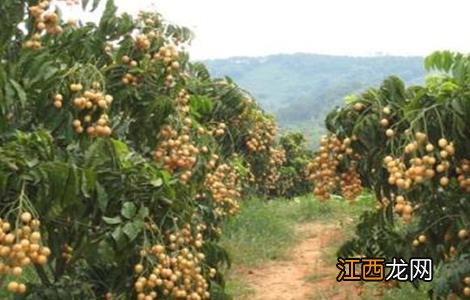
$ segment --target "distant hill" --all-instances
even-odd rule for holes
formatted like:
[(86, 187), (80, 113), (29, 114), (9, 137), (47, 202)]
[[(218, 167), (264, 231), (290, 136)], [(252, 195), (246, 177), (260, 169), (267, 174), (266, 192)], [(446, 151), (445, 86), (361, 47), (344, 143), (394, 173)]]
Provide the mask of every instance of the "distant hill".
[(361, 91), (368, 87), (377, 85), (385, 78), (390, 75), (398, 75), (408, 84), (421, 83), (424, 79), (423, 57), (404, 57), (388, 56), (366, 57), (333, 56), (310, 54), (281, 54), (263, 57), (238, 57), (205, 61), (212, 75), (219, 77), (228, 76), (233, 78), (242, 87), (249, 91), (260, 102), (264, 109), (274, 114), (283, 128), (299, 128), (305, 131), (321, 127), (325, 114), (336, 105), (342, 103), (345, 95)]

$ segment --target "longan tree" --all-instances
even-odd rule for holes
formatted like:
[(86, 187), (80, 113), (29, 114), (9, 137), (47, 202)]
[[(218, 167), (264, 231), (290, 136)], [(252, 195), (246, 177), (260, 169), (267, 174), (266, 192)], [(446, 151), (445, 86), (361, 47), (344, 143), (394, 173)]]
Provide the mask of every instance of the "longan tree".
[(470, 297), (470, 241), (469, 237), (470, 221), (470, 103), (468, 99), (469, 73), (469, 56), (448, 52), (437, 52), (426, 58), (426, 69), (435, 71), (423, 85), (406, 88), (398, 77), (387, 78), (379, 88), (372, 88), (357, 96), (349, 97), (346, 105), (331, 112), (325, 121), (331, 135), (323, 138), (318, 156), (313, 162), (313, 180), (316, 185), (316, 194), (326, 198), (341, 187), (341, 193), (354, 199), (360, 191), (360, 186), (368, 187), (378, 199), (377, 212), (366, 212), (357, 228), (357, 236), (340, 248), (340, 254), (345, 256), (358, 255), (391, 258), (431, 257), (433, 261), (436, 273), (429, 294), (438, 297)]
[(80, 20), (63, 20), (61, 13), (70, 5), (80, 5), (85, 10), (96, 10), (101, 1), (4, 0), (0, 4), (0, 172), (0, 272), (5, 279), (0, 288), (24, 299), (191, 299), (226, 298), (220, 267), (229, 262), (227, 254), (218, 243), (221, 233), (220, 222), (238, 211), (240, 199), (250, 180), (264, 181), (251, 175), (264, 176), (263, 164), (250, 166), (261, 156), (252, 154), (253, 145), (261, 147), (264, 160), (275, 154), (274, 121), (263, 112), (249, 94), (229, 79), (212, 79), (203, 64), (190, 62), (185, 49), (193, 35), (188, 29), (167, 23), (158, 13), (142, 12), (135, 18), (127, 14), (119, 15), (112, 0), (107, 0), (99, 23), (85, 23)]

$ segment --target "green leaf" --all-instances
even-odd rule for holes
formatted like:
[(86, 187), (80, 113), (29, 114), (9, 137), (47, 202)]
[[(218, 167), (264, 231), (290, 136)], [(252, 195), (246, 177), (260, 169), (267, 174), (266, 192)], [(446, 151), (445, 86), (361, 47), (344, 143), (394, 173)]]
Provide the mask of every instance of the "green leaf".
[(19, 83), (12, 79), (10, 79), (10, 82), (12, 86), (13, 86), (15, 90), (19, 100), (20, 100), (21, 104), (26, 104), (27, 100), (27, 97), (25, 92), (21, 85)]
[(97, 196), (98, 204), (101, 211), (104, 212), (106, 211), (107, 205), (109, 201), (108, 195), (105, 189), (97, 182), (96, 184)]
[(121, 227), (116, 227), (116, 228), (112, 233), (111, 235), (114, 240), (118, 246), (122, 246), (123, 243), (125, 238), (123, 231)]
[(94, 0), (92, 6), (91, 11), (92, 13), (95, 9), (96, 11), (96, 9), (101, 1), (102, 0)]
[(137, 209), (134, 203), (130, 202), (125, 202), (122, 207), (121, 211), (121, 215), (128, 219), (130, 219), (134, 217), (137, 211)]
[(143, 206), (139, 209), (138, 216), (138, 217), (140, 220), (144, 220), (147, 216), (148, 218), (149, 213), (149, 209), (147, 207)]
[(106, 262), (108, 263), (112, 263), (115, 262), (115, 252), (113, 248), (111, 246), (108, 241), (104, 240), (102, 240), (98, 245), (97, 249), (98, 255), (98, 256)]
[(128, 237), (130, 241), (132, 241), (136, 238), (143, 228), (144, 223), (141, 221), (135, 221), (133, 222), (129, 222), (126, 224), (124, 226), (122, 230), (127, 237)]
[(90, 197), (90, 195), (93, 191), (93, 190), (96, 185), (96, 174), (93, 169), (89, 168), (83, 170), (82, 174), (81, 185), (81, 190), (84, 196), (86, 197)]
[(163, 182), (162, 178), (156, 178), (158, 179), (153, 179), (150, 183), (151, 185), (155, 187), (159, 187), (162, 186)]
[(348, 95), (344, 97), (344, 101), (346, 104), (350, 104), (355, 102), (360, 98), (356, 95)]
[(112, 218), (103, 216), (102, 218), (104, 222), (110, 225), (114, 225), (119, 224), (123, 221), (122, 220), (120, 216), (117, 216)]

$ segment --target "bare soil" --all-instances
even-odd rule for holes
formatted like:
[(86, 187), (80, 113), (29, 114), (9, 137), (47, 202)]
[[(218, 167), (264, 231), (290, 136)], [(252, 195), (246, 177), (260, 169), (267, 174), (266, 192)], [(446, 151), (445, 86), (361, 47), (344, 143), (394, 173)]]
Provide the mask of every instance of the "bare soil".
[(335, 245), (343, 236), (341, 230), (337, 225), (318, 222), (299, 224), (296, 229), (300, 242), (288, 252), (285, 259), (271, 262), (253, 269), (239, 270), (247, 275), (243, 275), (254, 292), (246, 299), (261, 300), (298, 300), (321, 299), (360, 299), (355, 290), (359, 287), (355, 283), (345, 282), (337, 283), (336, 278), (339, 271), (335, 265), (334, 251), (325, 251), (325, 248)]

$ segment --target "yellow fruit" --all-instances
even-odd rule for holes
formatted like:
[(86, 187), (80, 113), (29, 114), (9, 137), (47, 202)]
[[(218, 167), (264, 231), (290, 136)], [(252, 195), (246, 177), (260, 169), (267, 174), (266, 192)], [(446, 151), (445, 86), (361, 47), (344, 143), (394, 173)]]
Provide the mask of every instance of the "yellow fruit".
[(447, 186), (449, 183), (449, 178), (444, 176), (445, 177), (441, 177), (439, 182), (441, 186)]
[(440, 138), (442, 139), (439, 139), (438, 144), (441, 148), (443, 148), (447, 146), (448, 145), (448, 141), (444, 138)]
[(41, 248), (40, 252), (45, 256), (47, 257), (48, 256), (51, 254), (51, 250), (47, 247), (42, 247), (44, 248)]
[(386, 127), (389, 125), (389, 121), (388, 120), (384, 118), (384, 120), (383, 118), (380, 122), (381, 126)]
[(47, 263), (47, 257), (44, 255), (38, 255), (37, 259), (36, 260), (37, 264), (44, 265)]
[(10, 292), (16, 293), (18, 289), (19, 285), (17, 282), (13, 281), (9, 282), (7, 286), (7, 290)]
[(467, 230), (465, 229), (461, 229), (460, 231), (459, 229), (458, 236), (461, 240), (467, 239), (469, 236), (469, 234)]
[(426, 151), (428, 152), (432, 152), (434, 150), (434, 146), (431, 144), (427, 144), (426, 147)]
[(353, 106), (354, 110), (359, 111), (361, 111), (364, 107), (365, 106), (361, 103), (359, 102), (355, 102)]
[(448, 152), (444, 150), (440, 151), (440, 156), (445, 159), (446, 158), (448, 157)]
[(463, 281), (465, 285), (469, 285), (470, 287), (470, 276), (466, 276), (463, 280)]
[(62, 107), (62, 105), (63, 105), (61, 101), (54, 101), (53, 103), (54, 107), (58, 108), (58, 109)]
[(390, 138), (394, 136), (395, 133), (394, 132), (392, 129), (387, 129), (385, 133), (386, 133), (386, 136)]
[(419, 142), (423, 142), (425, 141), (427, 137), (425, 136), (427, 135), (421, 132), (417, 132), (415, 135), (416, 140)]
[(15, 236), (11, 233), (10, 233), (4, 236), (4, 242), (7, 244), (12, 244), (15, 240)]
[(388, 107), (384, 107), (383, 109), (383, 113), (388, 115), (389, 114), (391, 113), (391, 109)]
[(399, 203), (395, 205), (395, 210), (397, 213), (401, 213), (403, 211), (404, 207), (405, 206), (401, 203)]
[(470, 296), (470, 287), (465, 287), (463, 290), (463, 294), (466, 296)]
[(135, 273), (142, 273), (144, 269), (144, 268), (142, 264), (139, 264), (135, 265), (134, 269)]
[(84, 87), (80, 84), (71, 84), (70, 86), (70, 90), (73, 92), (77, 92), (82, 90), (83, 88)]
[(29, 223), (31, 221), (32, 217), (31, 213), (27, 212), (23, 212), (25, 213), (22, 213), (20, 217), (21, 221), (25, 223)]
[(38, 22), (36, 25), (36, 29), (40, 31), (45, 29), (46, 27), (46, 26), (44, 22)]
[(12, 275), (16, 276), (20, 276), (21, 275), (23, 270), (22, 268), (17, 266), (18, 267), (14, 267), (11, 272), (12, 274)]
[(26, 285), (22, 283), (21, 282), (18, 286), (17, 291), (17, 293), (22, 294), (24, 294), (26, 291)]
[(419, 241), (415, 239), (414, 241), (413, 239), (412, 246), (417, 247), (419, 246), (420, 242)]
[(427, 241), (427, 237), (425, 235), (421, 235), (418, 237), (418, 241), (421, 243), (425, 243)]
[(414, 211), (413, 210), (412, 206), (407, 204), (408, 205), (405, 205), (404, 209), (404, 213), (409, 214), (410, 214)]

